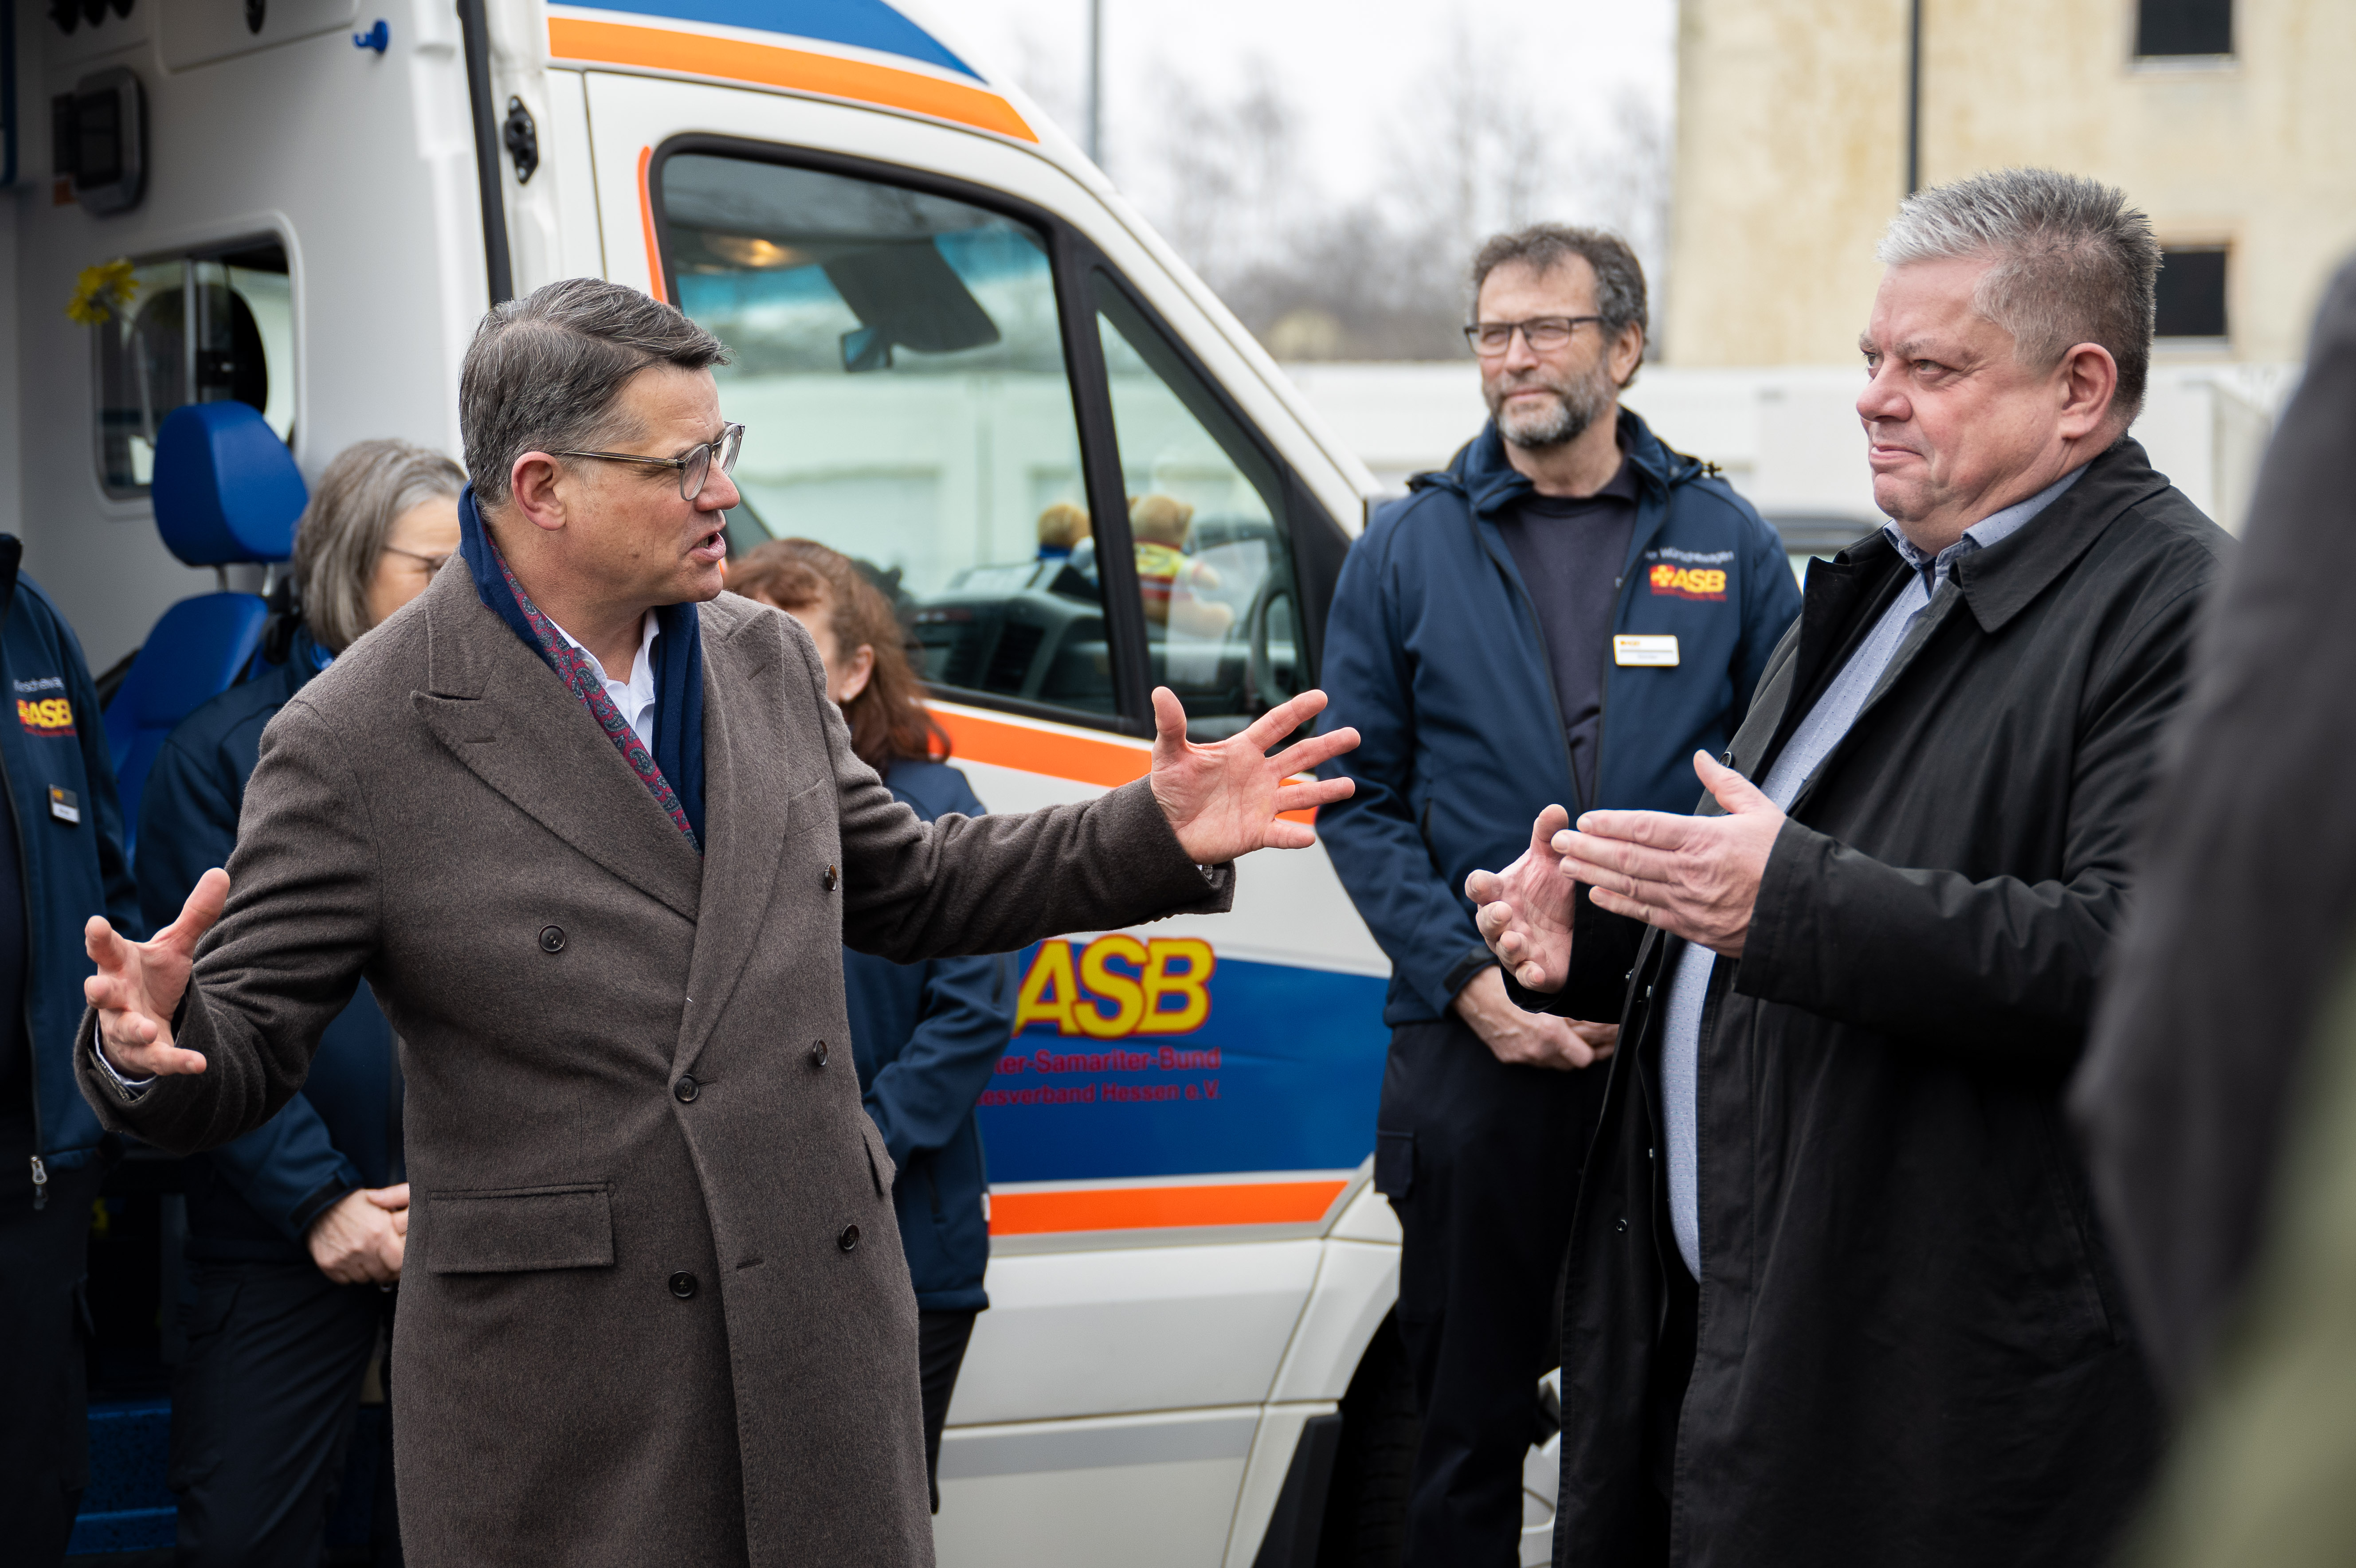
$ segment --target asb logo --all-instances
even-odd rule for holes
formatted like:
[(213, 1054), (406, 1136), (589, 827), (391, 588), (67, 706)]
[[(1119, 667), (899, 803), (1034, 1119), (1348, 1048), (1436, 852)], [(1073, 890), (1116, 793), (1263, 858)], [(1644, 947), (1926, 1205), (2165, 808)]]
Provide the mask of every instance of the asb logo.
[(1656, 596), (1670, 596), (1683, 599), (1722, 602), (1726, 599), (1729, 575), (1725, 570), (1680, 567), (1663, 562), (1652, 567), (1647, 574), (1652, 592)]
[(45, 737), (70, 737), (75, 735), (74, 717), (69, 700), (63, 698), (31, 700), (19, 697), (16, 700), (16, 708), (22, 727), (29, 734)]
[(1207, 986), (1216, 963), (1210, 944), (1196, 938), (1157, 938), (1148, 942), (1116, 933), (1095, 939), (1079, 955), (1076, 973), (1072, 943), (1044, 942), (1020, 988), (1013, 1030), (1019, 1034), (1033, 1024), (1053, 1022), (1059, 1035), (1107, 1040), (1136, 1035), (1173, 1035), (1192, 1032), (1204, 1025), (1211, 1009)]

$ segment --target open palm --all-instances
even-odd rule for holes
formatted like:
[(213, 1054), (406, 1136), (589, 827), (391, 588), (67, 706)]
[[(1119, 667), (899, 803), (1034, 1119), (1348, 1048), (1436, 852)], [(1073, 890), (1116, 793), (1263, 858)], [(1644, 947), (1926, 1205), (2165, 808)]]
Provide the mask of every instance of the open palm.
[(1577, 883), (1560, 870), (1565, 858), (1553, 848), (1554, 837), (1569, 825), (1568, 810), (1558, 805), (1546, 807), (1534, 823), (1529, 848), (1501, 872), (1475, 870), (1467, 877), (1466, 894), (1476, 904), (1476, 924), (1484, 940), (1520, 984), (1529, 990), (1548, 993), (1560, 989), (1568, 976)]
[(103, 917), (92, 917), (85, 928), (86, 949), (99, 971), (85, 981), (85, 997), (97, 1011), (100, 1043), (118, 1072), (132, 1077), (202, 1072), (207, 1065), (203, 1055), (175, 1047), (170, 1024), (184, 995), (197, 944), (220, 916), (230, 883), (226, 872), (215, 867), (201, 877), (177, 920), (146, 943), (126, 941)]
[(1307, 772), (1358, 745), (1358, 733), (1347, 727), (1303, 741), (1272, 760), (1267, 752), (1325, 708), (1328, 699), (1320, 689), (1305, 692), (1267, 712), (1239, 734), (1212, 745), (1196, 744), (1186, 740), (1183, 707), (1169, 688), (1157, 688), (1152, 693), (1157, 730), (1150, 784), (1183, 847), (1197, 865), (1219, 865), (1262, 848), (1303, 848), (1316, 840), (1308, 825), (1281, 819), (1280, 813), (1302, 810), (1346, 798), (1355, 787), (1348, 777), (1288, 784), (1290, 776)]

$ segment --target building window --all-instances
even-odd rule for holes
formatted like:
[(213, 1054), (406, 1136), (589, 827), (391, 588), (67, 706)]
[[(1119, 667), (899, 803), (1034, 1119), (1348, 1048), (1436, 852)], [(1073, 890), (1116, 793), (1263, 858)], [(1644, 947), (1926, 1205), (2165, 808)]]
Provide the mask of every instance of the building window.
[(2138, 57), (2213, 57), (2233, 54), (2233, 0), (2137, 0), (2137, 27), (2136, 53)]
[(2221, 247), (2165, 247), (2157, 283), (2156, 336), (2161, 338), (2225, 338), (2228, 335), (2226, 305), (2226, 250)]

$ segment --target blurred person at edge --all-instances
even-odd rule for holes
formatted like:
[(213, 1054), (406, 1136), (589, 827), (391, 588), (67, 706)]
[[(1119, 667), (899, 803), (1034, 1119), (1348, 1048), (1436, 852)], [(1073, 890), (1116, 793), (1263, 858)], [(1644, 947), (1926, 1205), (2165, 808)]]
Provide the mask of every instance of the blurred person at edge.
[[(843, 956), (850, 1029), (861, 1095), (898, 1170), (893, 1192), (900, 1234), (917, 1301), (921, 1400), (931, 1506), (938, 1513), (937, 1461), (946, 1413), (978, 1313), (989, 1306), (982, 1284), (989, 1253), (985, 1161), (975, 1108), (1012, 1037), (1015, 987), (1005, 955), (937, 958), (905, 964), (845, 947)], [(877, 773), (894, 797), (929, 823), (951, 813), (978, 818), (985, 810), (961, 773), (948, 764), (949, 742), (928, 714), (894, 609), (848, 558), (813, 540), (772, 540), (749, 550), (730, 572), (730, 590), (790, 613), (808, 629), (825, 669), (828, 695), (844, 713), (855, 754)]]
[(1504, 864), (1525, 842), (1521, 827), (1548, 805), (1687, 809), (1693, 751), (1721, 751), (1741, 719), (1769, 653), (1798, 609), (1798, 592), (1779, 539), (1754, 510), (1701, 463), (1668, 450), (1618, 397), (1637, 372), (1646, 336), (1645, 283), (1635, 258), (1615, 236), (1548, 225), (1492, 239), (1474, 259), (1472, 343), (1492, 420), (1444, 472), (1416, 476), (1408, 498), (1382, 508), (1347, 557), (1331, 613), (1324, 658), (1330, 723), (1355, 725), (1362, 746), (1333, 768), (1358, 784), (1319, 822), (1337, 872), (1395, 967), (1383, 1019), (1394, 1029), (1379, 1105), (1376, 1182), (1398, 1213), (1405, 1243), (1398, 1315), (1423, 1416), (1411, 1484), (1406, 1562), (1420, 1565), (1507, 1565), (1518, 1561), (1524, 1456), (1540, 1431), (1537, 1380), (1555, 1364), (1554, 1302), (1580, 1171), (1601, 1099), (1617, 1007), (1576, 1023), (1513, 1008), (1460, 886), (1472, 869)]
[(19, 570), (21, 541), (0, 534), (0, 680), (15, 703), (15, 724), (0, 724), (0, 789), (7, 793), (7, 817), (0, 820), (0, 1561), (37, 1568), (62, 1562), (88, 1479), (83, 1293), (93, 1204), (103, 1176), (122, 1150), (73, 1087), (71, 1056), (82, 982), (92, 967), (80, 948), (79, 927), (93, 912), (136, 924), (135, 893), (123, 848), (120, 805), (99, 702), (76, 636), (46, 592)]
[(2084, 177), (2014, 168), (1909, 197), (1878, 250), (1885, 269), (1860, 344), (1867, 380), (1857, 404), (1885, 528), (1810, 568), (1804, 603), (1725, 757), (1691, 760), (1708, 795), (1695, 815), (1546, 813), (1506, 874), (1470, 879), (1482, 925), (1530, 1005), (1621, 1016), (1623, 1041), (1581, 1189), (1568, 1267), (1558, 1562), (1825, 1568), (2071, 1568), (2102, 1562), (2154, 1465), (2163, 1417), (2063, 1116), (2063, 1089), (2090, 1037), (2096, 984), (2130, 891), (2160, 732), (2185, 696), (2195, 620), (2230, 542), (2127, 438), (2147, 379), (2159, 248), (2122, 192)]
[(2282, 412), (2250, 501), (2247, 526), (2201, 640), (2193, 691), (2169, 736), (2167, 773), (2153, 793), (2136, 908), (2105, 976), (2098, 1022), (2071, 1096), (2137, 1326), (2181, 1420), (2159, 1485), (2122, 1563), (2136, 1568), (2340, 1568), (2356, 1555), (2356, 806), (2333, 787), (2356, 741), (2343, 716), (2356, 669), (2356, 626), (2340, 589), (2356, 571), (2356, 495), (2346, 483), (2346, 446), (2356, 423), (2356, 259), (2325, 290), (2297, 391)]
[[(409, 1215), (400, 1137), (401, 1083), (391, 1030), (366, 982), (327, 1027), (305, 1086), (265, 1125), (188, 1163), (187, 1291), (180, 1306), (188, 1349), (175, 1372), (170, 1485), (178, 1497), (178, 1562), (184, 1565), (309, 1565), (319, 1561), (357, 1412), (357, 1388), (391, 1320)], [(166, 740), (144, 791), (135, 868), (142, 916), (156, 930), (172, 922), (206, 869), (228, 863), (265, 726), (307, 683), (359, 637), (421, 592), (457, 548), (463, 471), (444, 455), (396, 440), (373, 440), (349, 446), (328, 465), (296, 530), (294, 568), (302, 615), (283, 661), (198, 708)], [(381, 1558), (397, 1558), (390, 1445), (380, 1462), (374, 1515)]]

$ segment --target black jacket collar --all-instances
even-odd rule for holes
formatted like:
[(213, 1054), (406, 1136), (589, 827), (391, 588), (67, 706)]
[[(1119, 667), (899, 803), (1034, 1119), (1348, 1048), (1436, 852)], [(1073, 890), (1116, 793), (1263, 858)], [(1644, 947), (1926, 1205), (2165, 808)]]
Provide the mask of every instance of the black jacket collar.
[(1952, 573), (1982, 631), (1994, 634), (2033, 602), (2052, 582), (2069, 570), (2123, 513), (2169, 488), (2168, 479), (2153, 470), (2140, 443), (2125, 436), (2088, 464), (2081, 479), (2029, 524), (1989, 549), (1967, 554), (1956, 561)]

